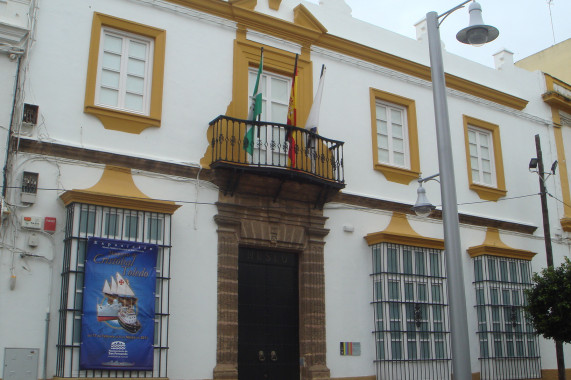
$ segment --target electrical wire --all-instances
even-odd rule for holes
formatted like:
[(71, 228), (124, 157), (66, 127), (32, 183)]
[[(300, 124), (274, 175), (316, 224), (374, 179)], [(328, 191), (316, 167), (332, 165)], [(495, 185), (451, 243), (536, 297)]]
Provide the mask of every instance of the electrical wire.
[[(123, 195), (118, 197), (135, 200), (148, 200), (164, 202), (171, 202), (187, 204), (208, 205), (215, 206), (217, 202), (206, 202), (192, 201), (177, 199), (153, 198), (151, 197), (147, 198)], [(541, 195), (538, 193), (533, 193), (531, 194), (523, 195), (503, 198), (493, 201), (484, 200), (480, 201), (458, 203), (458, 205), (464, 205), (488, 203), (519, 199)], [(364, 206), (343, 205), (345, 206), (325, 207), (325, 209), (335, 210), (346, 209), (365, 211), (371, 210), (372, 209)], [(38, 187), (37, 191), (55, 191), (64, 192), (68, 189), (62, 188), (46, 188)], [(269, 208), (280, 209), (286, 208), (289, 209), (293, 209), (297, 207), (285, 206), (269, 206)], [(19, 189), (19, 187), (14, 186), (10, 186), (9, 189)], [(299, 201), (303, 203), (314, 203), (309, 201)], [(441, 207), (443, 205), (436, 205), (437, 207)], [(305, 209), (305, 207), (301, 207), (301, 209)], [(549, 192), (548, 194), (553, 197)]]

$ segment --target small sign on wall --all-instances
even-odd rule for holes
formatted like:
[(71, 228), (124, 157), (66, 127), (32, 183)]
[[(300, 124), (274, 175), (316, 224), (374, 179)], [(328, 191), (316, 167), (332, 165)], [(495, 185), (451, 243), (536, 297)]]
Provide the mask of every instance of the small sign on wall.
[(343, 356), (360, 356), (361, 354), (361, 347), (360, 342), (340, 342), (340, 355)]

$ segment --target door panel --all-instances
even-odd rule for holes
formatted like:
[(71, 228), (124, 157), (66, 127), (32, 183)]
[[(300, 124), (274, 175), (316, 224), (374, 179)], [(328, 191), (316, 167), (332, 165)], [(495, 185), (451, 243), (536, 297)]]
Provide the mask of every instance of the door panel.
[(239, 254), (238, 285), (238, 371), (240, 380), (290, 380), (299, 379), (299, 357), (298, 264), (297, 255), (292, 253), (241, 248)]

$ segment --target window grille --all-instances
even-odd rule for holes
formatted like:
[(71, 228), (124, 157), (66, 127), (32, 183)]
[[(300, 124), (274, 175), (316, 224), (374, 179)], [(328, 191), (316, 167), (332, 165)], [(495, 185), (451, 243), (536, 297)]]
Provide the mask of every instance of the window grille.
[(447, 284), (444, 251), (431, 249), (385, 243), (372, 245), (373, 275), (374, 334), (376, 345), (376, 371), (377, 379), (413, 380), (422, 379), (449, 379), (451, 371)]
[[(123, 378), (142, 378), (167, 377), (169, 310), (171, 238), (171, 215), (167, 214), (123, 209), (76, 203), (71, 203), (67, 209), (59, 319), (59, 329), (57, 351), (56, 376), (66, 378), (100, 378), (104, 377)], [(87, 247), (88, 237), (97, 237), (155, 244), (159, 245), (156, 270), (154, 358), (153, 371), (123, 370), (79, 370), (79, 353), (81, 341), (81, 324), (83, 301), (84, 270)]]
[(474, 263), (476, 302), (476, 310), (478, 322), (478, 338), (480, 349), (480, 371), (482, 380), (522, 379), (541, 378), (541, 367), (538, 337), (531, 324), (526, 317), (523, 307), (527, 301), (524, 291), (532, 286), (530, 262), (525, 260), (506, 258), (485, 255), (474, 258)]

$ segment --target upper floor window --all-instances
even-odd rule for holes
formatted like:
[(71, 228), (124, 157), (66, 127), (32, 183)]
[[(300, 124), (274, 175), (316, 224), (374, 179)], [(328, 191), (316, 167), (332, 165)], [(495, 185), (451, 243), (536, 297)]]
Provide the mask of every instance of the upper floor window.
[(468, 125), (468, 134), (470, 161), (473, 182), (489, 186), (496, 186), (494, 163), (492, 135), (490, 131)]
[(377, 101), (376, 107), (377, 137), (378, 163), (406, 168), (410, 168), (408, 149), (406, 149), (408, 137), (406, 113), (404, 107), (389, 103)]
[(374, 168), (382, 172), (389, 181), (407, 184), (413, 179), (417, 179), (420, 173), (416, 111), (414, 100), (409, 99), (371, 88), (370, 92), (371, 100), (371, 112)]
[(476, 192), (481, 199), (496, 201), (507, 194), (505, 183), (500, 136), (499, 126), (494, 124), (490, 123), (467, 116), (464, 116), (464, 125), (467, 165), (470, 188)]
[(150, 92), (152, 80), (152, 59), (153, 43), (151, 39), (104, 27), (101, 34), (98, 75), (96, 94), (96, 104), (113, 108), (147, 115), (149, 114)]
[(166, 32), (163, 30), (106, 15), (95, 13), (93, 21), (86, 83), (85, 112), (98, 116), (105, 128), (132, 133), (138, 133), (150, 126), (160, 126), (161, 121)]

